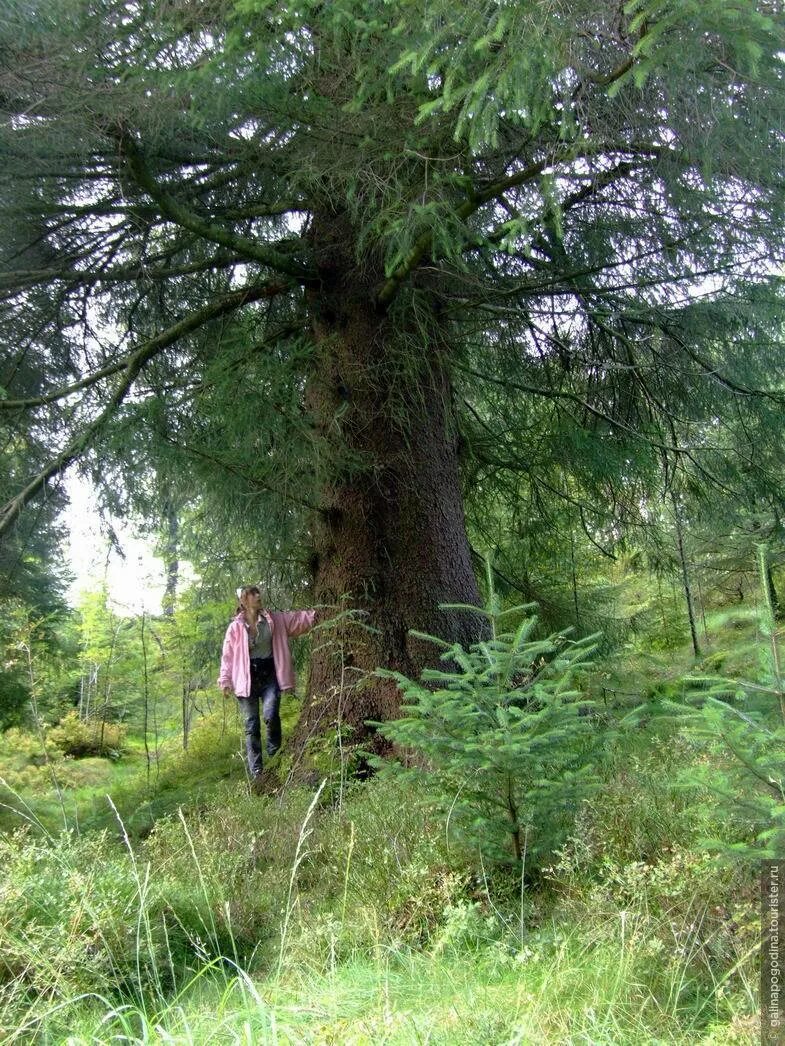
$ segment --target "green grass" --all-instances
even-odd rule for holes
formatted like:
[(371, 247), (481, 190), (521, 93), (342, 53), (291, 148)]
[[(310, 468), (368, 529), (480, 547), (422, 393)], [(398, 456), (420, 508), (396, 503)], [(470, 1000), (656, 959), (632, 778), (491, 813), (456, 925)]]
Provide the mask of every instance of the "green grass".
[(673, 966), (664, 993), (654, 995), (635, 956), (634, 927), (629, 922), (616, 924), (616, 939), (595, 941), (578, 930), (542, 943), (535, 935), (518, 954), (490, 951), (445, 957), (402, 949), (382, 949), (376, 959), (345, 962), (325, 971), (300, 963), (287, 967), (280, 978), (263, 980), (207, 968), (195, 976), (177, 997), (159, 1008), (131, 1006), (123, 1009), (100, 999), (80, 1000), (19, 1029), (19, 1037), (26, 1038), (38, 1027), (47, 1040), (92, 1043), (121, 1035), (131, 1042), (402, 1044), (426, 1042), (435, 1044), (592, 1042), (628, 1044), (733, 1042), (754, 1041), (750, 998), (718, 995), (705, 1001), (696, 997), (678, 965)]
[(617, 652), (599, 662), (591, 680), (592, 690), (601, 692), (604, 686), (609, 700), (615, 700), (612, 691), (620, 691), (619, 698), (633, 700), (636, 695), (642, 695), (664, 685), (678, 685), (683, 677), (696, 669), (711, 669), (731, 675), (741, 675), (752, 679), (760, 670), (759, 659), (763, 637), (759, 624), (759, 618), (754, 607), (736, 607), (707, 612), (705, 631), (701, 620), (698, 638), (702, 653), (696, 660), (691, 644), (682, 641), (687, 628), (680, 629), (678, 642), (653, 646), (649, 635), (641, 635), (626, 643), (622, 656)]
[[(78, 830), (98, 830), (115, 826), (116, 816), (106, 799), (110, 794), (131, 836), (143, 835), (150, 831), (158, 819), (211, 792), (221, 782), (229, 779), (241, 786), (245, 779), (239, 721), (233, 704), (228, 703), (211, 716), (198, 720), (191, 734), (189, 750), (184, 752), (180, 733), (159, 741), (157, 753), (151, 741), (149, 746), (150, 762), (141, 737), (130, 737), (121, 758), (114, 760), (102, 758), (66, 759), (50, 747), (51, 767), (43, 760), (39, 738), (25, 734), (17, 741), (14, 734), (0, 749), (0, 830), (12, 832), (23, 819), (36, 829), (56, 833), (65, 826)], [(54, 772), (58, 787), (52, 781)]]
[[(743, 1037), (755, 1008), (757, 932), (749, 871), (711, 867), (704, 855), (661, 844), (645, 863), (624, 850), (623, 822), (640, 820), (640, 807), (611, 800), (587, 808), (573, 842), (522, 905), (515, 881), (472, 864), (472, 856), (449, 844), (424, 797), (408, 796), (400, 782), (382, 779), (349, 790), (340, 811), (300, 789), (279, 798), (249, 798), (225, 790), (203, 805), (162, 820), (142, 843), (95, 833), (40, 840), (28, 836), (4, 842), (0, 922), (3, 985), (0, 1026), (5, 1041), (104, 1042), (119, 1034), (134, 1042), (431, 1043), (539, 1042), (674, 1043), (752, 1041)], [(658, 798), (661, 819), (682, 815), (666, 788)]]
[[(711, 764), (715, 751), (668, 720), (648, 715), (622, 734), (601, 767), (602, 789), (579, 809), (568, 844), (524, 886), (504, 869), (488, 867), (451, 834), (426, 792), (382, 773), (365, 785), (345, 783), (326, 742), (320, 755), (329, 783), (320, 793), (288, 784), (277, 796), (249, 796), (241, 761), (239, 725), (221, 711), (197, 727), (185, 754), (174, 736), (163, 745), (160, 767), (149, 776), (138, 742), (119, 760), (59, 760), (68, 832), (55, 794), (30, 740), (0, 754), (0, 764), (31, 779), (13, 802), (28, 804), (23, 818), (6, 809), (0, 846), (0, 1038), (7, 1042), (102, 1043), (120, 1037), (131, 1043), (384, 1043), (686, 1043), (709, 1045), (756, 1042), (758, 920), (755, 867), (713, 863), (697, 842), (701, 837), (730, 838), (739, 826), (729, 823), (712, 792), (680, 783), (693, 766)], [(688, 650), (674, 655), (634, 656), (614, 669), (617, 680), (658, 692), (692, 662)], [(730, 663), (753, 672), (757, 656), (727, 639)], [(285, 731), (290, 733), (297, 708), (291, 706)]]

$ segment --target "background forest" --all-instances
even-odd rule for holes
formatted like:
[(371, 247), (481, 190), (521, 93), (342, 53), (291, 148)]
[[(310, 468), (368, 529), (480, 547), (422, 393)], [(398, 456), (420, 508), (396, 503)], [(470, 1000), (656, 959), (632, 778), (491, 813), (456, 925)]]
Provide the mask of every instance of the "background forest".
[[(50, 1), (10, 4), (0, 24), (0, 615), (0, 827), (0, 1029), (8, 1041), (357, 1042), (752, 1042), (758, 1039), (759, 859), (785, 856), (785, 695), (779, 646), (785, 586), (783, 516), (783, 23), (781, 5), (761, 0), (482, 3), (466, 9), (415, 0)], [(269, 607), (320, 607), (319, 627), (293, 647), (302, 685), (284, 704), (284, 748), (265, 769), (265, 795), (249, 794), (236, 705), (216, 689), (219, 651), (238, 585), (259, 582)], [(157, 546), (166, 590), (161, 613), (123, 614), (106, 582), (69, 607), (62, 545), (69, 469), (90, 480), (112, 544), (114, 520), (126, 520)]]

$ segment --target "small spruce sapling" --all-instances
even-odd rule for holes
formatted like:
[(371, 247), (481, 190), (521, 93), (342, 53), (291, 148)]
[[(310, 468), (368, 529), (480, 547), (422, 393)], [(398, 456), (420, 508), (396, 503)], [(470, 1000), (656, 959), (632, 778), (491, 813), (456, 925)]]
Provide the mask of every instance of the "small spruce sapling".
[[(594, 769), (608, 732), (589, 713), (593, 704), (572, 687), (577, 667), (586, 665), (597, 636), (571, 641), (564, 632), (535, 639), (537, 620), (531, 603), (501, 611), (488, 571), (490, 597), (485, 609), (454, 604), (444, 608), (482, 615), (487, 620), (489, 637), (466, 648), (423, 633), (411, 634), (442, 646), (443, 669), (424, 669), (419, 683), (397, 672), (381, 672), (397, 681), (404, 695), (403, 718), (376, 725), (386, 738), (425, 757), (428, 767), (426, 780), (448, 814), (449, 825), (491, 859), (533, 870), (565, 840), (579, 802), (596, 786)], [(524, 616), (520, 624), (511, 631), (508, 624)]]

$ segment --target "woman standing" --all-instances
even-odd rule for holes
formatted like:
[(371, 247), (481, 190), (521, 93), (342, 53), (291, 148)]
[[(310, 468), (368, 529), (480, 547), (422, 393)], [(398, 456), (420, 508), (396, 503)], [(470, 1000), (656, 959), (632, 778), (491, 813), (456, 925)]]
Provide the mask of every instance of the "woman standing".
[(295, 679), (288, 639), (303, 634), (314, 625), (316, 610), (286, 611), (269, 611), (263, 608), (260, 590), (257, 586), (246, 586), (238, 590), (239, 602), (235, 616), (228, 626), (224, 640), (218, 684), (227, 698), (236, 695), (244, 723), (248, 769), (252, 781), (258, 780), (262, 771), (261, 726), (260, 709), (266, 725), (266, 747), (268, 756), (274, 755), (281, 745), (280, 694), (295, 687)]

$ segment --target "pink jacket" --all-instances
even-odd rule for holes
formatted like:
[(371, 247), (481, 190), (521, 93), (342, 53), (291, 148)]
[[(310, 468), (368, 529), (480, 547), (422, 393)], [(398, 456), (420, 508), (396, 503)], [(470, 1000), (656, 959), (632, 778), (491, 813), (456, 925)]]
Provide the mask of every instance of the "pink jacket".
[[(296, 681), (288, 639), (305, 633), (313, 626), (316, 610), (285, 611), (261, 611), (271, 631), (273, 657), (278, 684), (282, 691), (293, 689)], [(221, 689), (231, 688), (237, 696), (244, 697), (250, 695), (250, 660), (248, 634), (242, 611), (229, 624), (224, 639), (218, 685)]]

